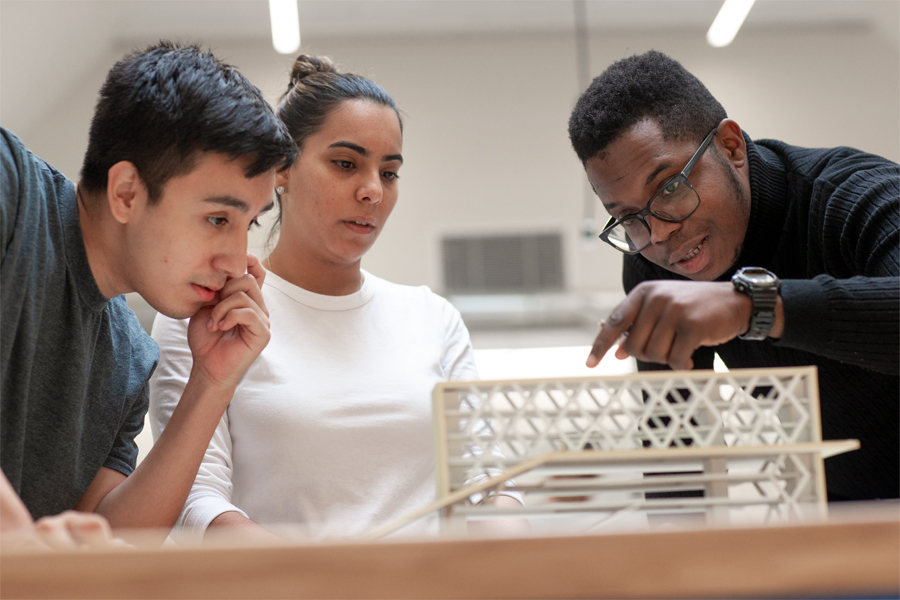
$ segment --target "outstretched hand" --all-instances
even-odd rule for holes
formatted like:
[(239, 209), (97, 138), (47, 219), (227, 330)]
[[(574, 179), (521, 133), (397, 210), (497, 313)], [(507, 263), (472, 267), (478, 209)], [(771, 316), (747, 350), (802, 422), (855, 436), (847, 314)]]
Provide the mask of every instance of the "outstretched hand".
[(64, 550), (98, 549), (128, 547), (126, 543), (112, 536), (108, 522), (101, 515), (74, 511), (66, 511), (61, 514), (43, 517), (34, 522), (29, 512), (4, 474), (0, 470), (0, 550), (4, 551), (25, 552), (51, 550)]
[(188, 342), (193, 356), (194, 370), (200, 369), (211, 382), (219, 384), (235, 385), (240, 377), (266, 346), (270, 338), (270, 327), (269, 316), (261, 291), (266, 272), (255, 255), (248, 254), (248, 272), (240, 277), (229, 279), (218, 293), (214, 303), (203, 307), (191, 318), (188, 330)]
[(120, 539), (113, 537), (108, 522), (100, 515), (69, 510), (57, 515), (43, 517), (27, 527), (3, 532), (2, 547), (3, 551), (25, 552), (44, 551), (48, 550), (67, 551), (92, 550), (118, 548), (132, 548), (129, 544)]
[(616, 355), (620, 360), (631, 356), (642, 361), (668, 365), (674, 369), (689, 369), (693, 367), (692, 355), (700, 346), (715, 346), (730, 340), (747, 331), (753, 305), (748, 297), (735, 291), (731, 282), (657, 281), (641, 283), (616, 307), (602, 326), (595, 340), (586, 364), (593, 369), (611, 347), (621, 339)]

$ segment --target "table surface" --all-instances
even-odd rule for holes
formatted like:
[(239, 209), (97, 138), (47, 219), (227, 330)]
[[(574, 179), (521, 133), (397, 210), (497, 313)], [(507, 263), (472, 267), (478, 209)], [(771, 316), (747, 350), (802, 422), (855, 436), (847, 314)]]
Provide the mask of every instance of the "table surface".
[(293, 543), (277, 546), (251, 546), (234, 541), (213, 547), (138, 547), (133, 550), (30, 554), (5, 551), (0, 557), (0, 596), (7, 598), (584, 598), (861, 597), (900, 596), (900, 504), (872, 503), (831, 511), (830, 518), (815, 522), (748, 527), (702, 528), (575, 536), (324, 543)]

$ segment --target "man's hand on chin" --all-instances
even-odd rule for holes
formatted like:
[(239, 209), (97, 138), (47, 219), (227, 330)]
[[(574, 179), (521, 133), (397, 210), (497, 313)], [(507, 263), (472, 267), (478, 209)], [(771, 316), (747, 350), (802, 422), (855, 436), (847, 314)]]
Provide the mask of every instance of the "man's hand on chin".
[(193, 371), (200, 373), (213, 384), (236, 385), (237, 381), (262, 351), (270, 339), (270, 327), (269, 316), (261, 291), (266, 272), (257, 258), (248, 253), (248, 272), (240, 277), (229, 279), (218, 293), (217, 304), (202, 307), (191, 319), (188, 330), (188, 341), (193, 357)]

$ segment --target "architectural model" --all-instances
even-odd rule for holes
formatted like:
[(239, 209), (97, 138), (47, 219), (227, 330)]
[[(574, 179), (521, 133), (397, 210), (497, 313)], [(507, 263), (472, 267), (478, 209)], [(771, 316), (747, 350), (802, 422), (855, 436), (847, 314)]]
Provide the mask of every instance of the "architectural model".
[[(724, 373), (709, 371), (659, 371), (620, 376), (499, 381), (444, 382), (437, 385), (433, 393), (438, 494), (436, 503), (372, 534), (379, 537), (438, 509), (447, 523), (455, 517), (480, 518), (514, 517), (536, 519), (565, 514), (592, 514), (592, 530), (632, 512), (700, 514), (710, 523), (726, 522), (740, 515), (763, 521), (800, 518), (811, 513), (822, 515), (826, 506), (823, 458), (858, 448), (857, 440), (822, 441), (816, 368), (792, 368), (735, 370)], [(481, 500), (496, 493), (513, 494), (525, 503), (519, 508), (497, 507)]]

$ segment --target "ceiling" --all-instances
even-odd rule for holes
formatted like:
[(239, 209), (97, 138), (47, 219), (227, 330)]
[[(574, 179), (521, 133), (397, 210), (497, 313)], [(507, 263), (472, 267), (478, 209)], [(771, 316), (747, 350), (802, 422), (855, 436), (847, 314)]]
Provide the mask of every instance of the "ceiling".
[[(355, 35), (440, 34), (474, 32), (566, 31), (573, 27), (574, 2), (567, 0), (299, 0), (302, 29), (307, 35)], [(114, 13), (115, 35), (124, 38), (167, 35), (255, 38), (268, 35), (269, 27), (266, 0), (228, 0), (148, 1), (104, 2)], [(896, 34), (897, 0), (759, 0), (744, 23), (747, 28), (782, 27), (860, 26), (877, 28), (892, 22)], [(676, 28), (707, 29), (721, 6), (721, 0), (586, 0), (589, 27), (595, 31)]]
[[(0, 0), (0, 125), (26, 133), (43, 115), (61, 105), (66, 91), (79, 84), (97, 64), (106, 64), (110, 50), (165, 39), (211, 44), (231, 40), (266, 40), (270, 37), (267, 0)], [(325, 36), (424, 36), (480, 33), (567, 32), (575, 30), (575, 0), (299, 0), (302, 37), (307, 41)], [(744, 29), (864, 28), (900, 47), (900, 0), (758, 0), (745, 21)], [(612, 31), (683, 30), (694, 35), (706, 31), (721, 5), (721, 0), (585, 0), (588, 28), (594, 32)]]
[[(267, 0), (0, 0), (0, 124), (23, 135), (50, 112), (66, 108), (67, 95), (80, 85), (99, 87), (96, 77), (123, 47), (135, 47), (161, 38), (214, 45), (231, 40), (266, 41), (270, 38)], [(301, 31), (305, 43), (327, 36), (419, 36), (545, 32), (567, 33), (575, 31), (575, 0), (299, 0)], [(863, 29), (883, 38), (900, 50), (900, 0), (757, 0), (745, 23), (744, 30)], [(588, 29), (595, 32), (626, 31), (683, 31), (690, 35), (703, 35), (721, 6), (721, 0), (585, 0)]]

